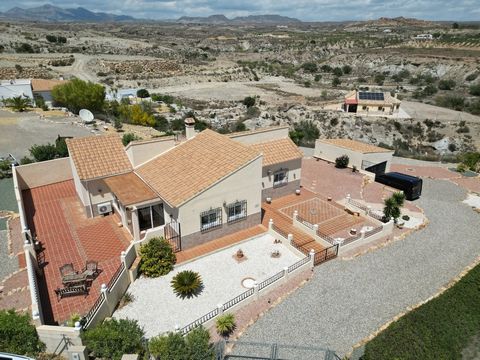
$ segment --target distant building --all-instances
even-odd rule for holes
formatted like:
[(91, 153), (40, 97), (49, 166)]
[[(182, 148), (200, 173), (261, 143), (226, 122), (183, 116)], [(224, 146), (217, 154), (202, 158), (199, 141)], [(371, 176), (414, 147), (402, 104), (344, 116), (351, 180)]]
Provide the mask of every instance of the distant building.
[(347, 94), (344, 99), (343, 110), (350, 113), (359, 113), (377, 115), (391, 115), (398, 111), (402, 102), (388, 92), (370, 92), (356, 91), (356, 90)]
[(419, 34), (414, 37), (415, 40), (433, 40), (433, 35), (431, 34)]
[(121, 99), (127, 99), (131, 100), (137, 98), (137, 92), (139, 89), (128, 88), (130, 89), (119, 89), (115, 91), (112, 91), (106, 94), (106, 100), (109, 101), (117, 101), (119, 102), (123, 100)]
[(33, 96), (38, 96), (36, 95), (42, 96), (46, 103), (52, 103), (52, 95), (51, 93), (54, 87), (63, 84), (67, 81), (61, 80), (38, 79), (32, 79), (31, 84)]
[(0, 101), (2, 104), (4, 100), (15, 97), (19, 97), (29, 98), (33, 103), (33, 95), (32, 91), (31, 82), (29, 79), (19, 79), (15, 80), (1, 81), (0, 84)]

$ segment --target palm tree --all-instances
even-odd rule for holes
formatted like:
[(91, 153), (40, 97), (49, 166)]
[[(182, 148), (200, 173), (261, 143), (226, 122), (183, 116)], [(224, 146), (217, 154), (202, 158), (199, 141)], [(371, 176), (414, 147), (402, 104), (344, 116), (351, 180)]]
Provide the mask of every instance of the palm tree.
[(203, 282), (200, 275), (196, 272), (189, 270), (184, 270), (175, 275), (171, 281), (171, 285), (174, 291), (179, 297), (184, 298), (190, 298), (199, 294), (203, 288)]
[(388, 222), (392, 217), (396, 223), (397, 219), (401, 216), (400, 208), (397, 203), (393, 196), (385, 200), (384, 205), (385, 205), (384, 210), (384, 222)]
[(5, 104), (10, 107), (15, 111), (22, 112), (26, 110), (30, 105), (31, 107), (31, 102), (29, 98), (19, 96), (11, 98), (5, 100)]

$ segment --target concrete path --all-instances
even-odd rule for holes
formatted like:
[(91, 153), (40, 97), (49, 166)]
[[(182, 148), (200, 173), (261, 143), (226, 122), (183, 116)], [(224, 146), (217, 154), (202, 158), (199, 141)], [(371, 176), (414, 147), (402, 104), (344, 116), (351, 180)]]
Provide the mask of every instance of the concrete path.
[(428, 227), (388, 246), (348, 261), (335, 260), (317, 267), (312, 280), (262, 317), (241, 337), (239, 341), (274, 342), (287, 344), (329, 347), (343, 357), (352, 347), (408, 307), (427, 299), (456, 276), (480, 254), (480, 235), (475, 225), (479, 223), (480, 216), (462, 202), (466, 197), (466, 192), (449, 181), (424, 179), (424, 193), (418, 204), (425, 212), (430, 221)]

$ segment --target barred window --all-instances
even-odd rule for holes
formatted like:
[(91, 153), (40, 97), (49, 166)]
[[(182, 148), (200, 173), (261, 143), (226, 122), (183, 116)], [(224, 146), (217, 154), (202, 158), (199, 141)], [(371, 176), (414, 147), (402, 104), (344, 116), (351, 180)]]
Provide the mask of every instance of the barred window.
[(273, 183), (273, 187), (278, 187), (286, 185), (288, 182), (288, 170), (281, 170), (274, 173)]
[(241, 220), (246, 218), (247, 216), (247, 201), (245, 200), (243, 201), (237, 201), (234, 203), (227, 205), (227, 212), (228, 216), (227, 221), (229, 223)]
[(202, 232), (217, 228), (221, 226), (222, 226), (222, 209), (220, 208), (216, 208), (206, 211), (202, 212), (200, 216), (201, 226), (201, 230)]

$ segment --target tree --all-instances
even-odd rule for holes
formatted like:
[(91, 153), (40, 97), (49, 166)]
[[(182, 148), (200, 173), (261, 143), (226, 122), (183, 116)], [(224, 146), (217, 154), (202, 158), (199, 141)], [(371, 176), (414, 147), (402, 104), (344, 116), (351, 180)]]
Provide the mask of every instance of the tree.
[(149, 350), (151, 354), (157, 359), (161, 360), (165, 359), (174, 360), (190, 360), (187, 356), (187, 349), (185, 340), (183, 336), (178, 332), (174, 333), (171, 332), (166, 335), (162, 335), (151, 338), (149, 342)]
[(337, 77), (341, 77), (343, 74), (343, 72), (341, 68), (339, 67), (334, 67), (332, 71), (333, 75)]
[(137, 97), (142, 98), (146, 98), (150, 97), (150, 96), (149, 92), (145, 89), (139, 89), (137, 92)]
[(201, 277), (199, 273), (189, 270), (185, 270), (176, 274), (171, 281), (171, 285), (176, 295), (182, 298), (190, 298), (199, 294), (203, 288), (203, 282)]
[(403, 192), (396, 192), (389, 198), (384, 201), (384, 214), (383, 221), (388, 222), (392, 217), (396, 223), (401, 214), (401, 210), (400, 210), (403, 205), (405, 200), (405, 196)]
[(186, 345), (187, 351), (187, 358), (190, 360), (213, 360), (215, 357), (215, 352), (211, 343), (210, 342), (210, 334), (203, 326), (199, 326), (193, 330), (188, 333), (185, 338)]
[(344, 65), (342, 68), (343, 73), (346, 74), (350, 74), (352, 71), (352, 67), (349, 65)]
[(377, 83), (379, 85), (383, 85), (383, 84), (385, 80), (385, 75), (381, 74), (376, 74), (374, 78), (375, 83)]
[(471, 85), (469, 89), (469, 93), (472, 95), (476, 96), (480, 96), (480, 84), (474, 84), (476, 85)]
[(33, 53), (35, 52), (33, 48), (30, 44), (27, 43), (23, 43), (19, 45), (15, 48), (15, 51), (18, 53)]
[(319, 82), (321, 80), (322, 76), (320, 74), (316, 74), (318, 75), (315, 75), (314, 80), (315, 82)]
[(78, 79), (74, 79), (66, 83), (55, 86), (52, 90), (52, 97), (55, 103), (58, 105), (67, 107), (72, 112), (77, 113), (82, 109), (87, 109), (91, 111), (103, 111), (105, 100), (105, 90), (102, 85), (96, 84)]
[(441, 79), (438, 84), (438, 88), (441, 90), (451, 90), (456, 86), (456, 82), (454, 80), (450, 79)]
[(141, 259), (139, 268), (141, 273), (148, 277), (157, 277), (168, 274), (173, 268), (176, 261), (176, 257), (169, 242), (163, 238), (156, 237), (151, 239), (148, 243), (142, 246), (140, 250), (140, 255)]
[(10, 107), (15, 111), (20, 112), (24, 112), (30, 105), (31, 107), (31, 100), (28, 98), (22, 96), (19, 96), (11, 98), (5, 100), (5, 102), (6, 106)]
[(459, 29), (459, 24), (456, 22), (455, 21), (452, 25), (452, 28), (455, 29)]
[(305, 72), (312, 73), (316, 73), (318, 70), (317, 64), (312, 62), (308, 62), (303, 64), (302, 63), (301, 67)]
[(332, 79), (332, 86), (336, 87), (337, 86), (341, 84), (341, 80), (337, 77), (334, 77), (333, 81)]
[(30, 317), (26, 314), (19, 314), (13, 310), (0, 310), (0, 351), (10, 353), (32, 356), (36, 356), (39, 352), (44, 351), (45, 346), (39, 339), (35, 327), (31, 322)]
[(127, 146), (130, 142), (138, 140), (141, 140), (141, 138), (136, 135), (132, 133), (125, 133), (122, 138), (122, 142), (124, 146)]
[(256, 101), (257, 100), (253, 97), (249, 96), (244, 98), (243, 103), (243, 104), (248, 107), (246, 108), (253, 107), (255, 105)]
[(69, 156), (68, 149), (65, 138), (58, 135), (56, 141), (55, 140), (55, 145), (57, 157), (67, 157)]
[(319, 136), (320, 132), (316, 125), (310, 120), (302, 120), (294, 125), (294, 131), (290, 133), (292, 140), (298, 145), (313, 145), (315, 141)]
[(123, 123), (120, 118), (115, 117), (113, 120), (113, 125), (115, 129), (117, 132), (121, 130), (123, 127)]
[(236, 326), (235, 318), (234, 314), (230, 313), (225, 313), (224, 315), (218, 316), (215, 322), (217, 333), (222, 336), (227, 336), (231, 334), (234, 330)]
[(81, 335), (84, 345), (92, 352), (95, 357), (116, 360), (120, 360), (123, 354), (135, 353), (142, 355), (144, 352), (143, 342), (144, 332), (135, 320), (116, 319), (112, 318), (93, 328), (82, 333)]
[(47, 145), (38, 145), (34, 144), (29, 150), (30, 154), (33, 158), (34, 160), (38, 162), (50, 160), (55, 159), (57, 156), (57, 150), (56, 146), (50, 143), (45, 144)]
[(347, 168), (349, 163), (349, 158), (347, 155), (343, 155), (341, 156), (336, 158), (335, 161), (335, 167), (338, 168)]

